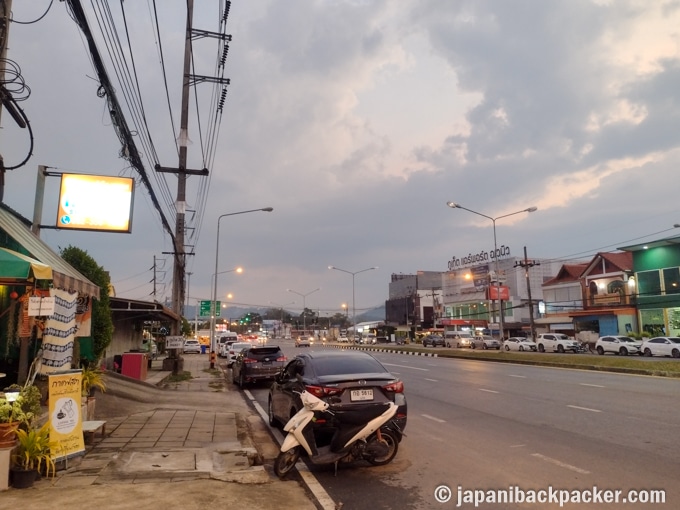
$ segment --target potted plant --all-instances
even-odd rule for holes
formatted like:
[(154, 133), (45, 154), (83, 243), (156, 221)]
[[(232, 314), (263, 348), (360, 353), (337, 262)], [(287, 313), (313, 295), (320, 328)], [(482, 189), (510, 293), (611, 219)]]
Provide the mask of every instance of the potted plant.
[(30, 427), (34, 418), (39, 415), (41, 410), (40, 403), (41, 396), (38, 388), (32, 385), (27, 385), (22, 387), (17, 385), (12, 385), (5, 389), (0, 399), (0, 447), (10, 447), (14, 445), (16, 432), (20, 427), (26, 430)]
[(90, 366), (83, 369), (82, 372), (82, 383), (81, 387), (82, 391), (82, 400), (83, 410), (82, 414), (84, 420), (94, 420), (94, 410), (96, 402), (94, 395), (96, 388), (103, 392), (106, 391), (106, 385), (104, 379), (104, 372), (98, 368)]
[(48, 422), (39, 428), (30, 427), (28, 430), (18, 429), (16, 433), (18, 444), (16, 451), (12, 456), (12, 465), (10, 469), (12, 476), (12, 485), (16, 488), (26, 488), (32, 485), (42, 468), (48, 476), (55, 473), (55, 464), (52, 458), (52, 450), (56, 449), (57, 443), (49, 440), (50, 423)]

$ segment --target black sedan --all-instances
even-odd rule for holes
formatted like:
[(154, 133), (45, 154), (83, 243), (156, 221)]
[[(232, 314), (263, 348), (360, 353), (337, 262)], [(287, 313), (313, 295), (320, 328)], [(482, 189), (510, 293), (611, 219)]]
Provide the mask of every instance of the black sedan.
[[(405, 428), (407, 419), (407, 406), (403, 382), (391, 373), (373, 356), (363, 351), (322, 350), (306, 352), (298, 355), (290, 361), (276, 378), (269, 391), (268, 406), (269, 423), (273, 426), (283, 426), (302, 406), (298, 394), (303, 388), (329, 403), (337, 410), (352, 410), (358, 406), (371, 405), (382, 402), (392, 401), (399, 406), (394, 420), (402, 432)], [(326, 424), (323, 419), (319, 419), (314, 423), (318, 430), (322, 430)], [(298, 374), (302, 377), (302, 383), (297, 379)]]
[(288, 360), (279, 346), (254, 346), (245, 348), (239, 352), (232, 365), (232, 382), (242, 387), (247, 383), (262, 380), (273, 380)]
[(424, 347), (432, 346), (433, 347), (439, 347), (437, 346), (444, 347), (445, 345), (445, 341), (444, 337), (437, 335), (428, 335), (423, 338), (422, 343)]

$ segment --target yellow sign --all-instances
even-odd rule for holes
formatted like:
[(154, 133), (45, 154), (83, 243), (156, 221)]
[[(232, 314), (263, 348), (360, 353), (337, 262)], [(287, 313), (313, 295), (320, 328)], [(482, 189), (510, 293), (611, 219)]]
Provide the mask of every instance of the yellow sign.
[(49, 406), (50, 440), (57, 442), (59, 446), (53, 457), (67, 457), (73, 454), (81, 452), (85, 449), (82, 427), (81, 402), (82, 372), (78, 371), (58, 374), (50, 374), (48, 379), (49, 391)]

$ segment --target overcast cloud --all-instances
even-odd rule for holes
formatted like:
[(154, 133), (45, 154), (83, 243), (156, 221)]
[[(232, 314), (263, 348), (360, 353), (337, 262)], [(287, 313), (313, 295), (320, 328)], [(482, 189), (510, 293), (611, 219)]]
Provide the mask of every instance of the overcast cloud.
[[(491, 221), (445, 205), (450, 200), (493, 218), (536, 205), (539, 211), (497, 221), (498, 245), (506, 245), (518, 256), (526, 245), (530, 258), (584, 258), (634, 242), (680, 233), (671, 226), (680, 222), (680, 94), (680, 1), (487, 1), (233, 0), (226, 31), (232, 36), (225, 74), (230, 80), (205, 213), (188, 242), (196, 252), (188, 261), (190, 302), (210, 298), (218, 215), (269, 206), (275, 211), (235, 216), (221, 220), (219, 272), (243, 265), (245, 273), (220, 275), (218, 296), (234, 293), (233, 302), (300, 310), (303, 299), (285, 289), (308, 294), (307, 307), (333, 314), (352, 299), (352, 276), (327, 269), (329, 264), (351, 271), (380, 266), (356, 277), (357, 311), (385, 303), (391, 273), (446, 270), (449, 258), (490, 249), (494, 245)], [(25, 167), (7, 173), (4, 202), (30, 219), (38, 164), (72, 172), (137, 176), (118, 155), (121, 147), (112, 127), (81, 32), (68, 15), (64, 2), (55, 2), (46, 17), (36, 24), (11, 24), (7, 57), (18, 64), (32, 95), (21, 103), (35, 132), (35, 153)], [(72, 244), (87, 250), (111, 274), (118, 296), (151, 300), (154, 256), (157, 261), (157, 300), (171, 296), (172, 245), (143, 186), (137, 186), (132, 235), (44, 230), (41, 237), (55, 249)], [(178, 162), (151, 22), (152, 2), (124, 2), (147, 120), (162, 165), (175, 167)], [(185, 18), (185, 0), (157, 1), (174, 121), (178, 127)], [(8, 166), (25, 158), (29, 139), (3, 111), (0, 150)], [(194, 42), (195, 72), (210, 76), (216, 51), (216, 41), (201, 39)], [(194, 27), (217, 30), (218, 0), (197, 0)], [(49, 1), (14, 2), (14, 20), (31, 21), (44, 13)], [(191, 110), (189, 168), (202, 168), (196, 108)], [(42, 223), (55, 221), (58, 179), (49, 178)], [(190, 176), (187, 197), (191, 209), (202, 181)], [(85, 6), (94, 32), (98, 30), (89, 2)], [(173, 198), (177, 179), (166, 175)], [(120, 18), (120, 6), (111, 1), (111, 11)]]

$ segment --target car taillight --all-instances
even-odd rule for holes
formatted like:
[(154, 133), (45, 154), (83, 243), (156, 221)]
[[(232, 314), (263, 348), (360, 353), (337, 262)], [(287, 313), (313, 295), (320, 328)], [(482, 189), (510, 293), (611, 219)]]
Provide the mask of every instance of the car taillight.
[(404, 389), (404, 386), (402, 381), (398, 381), (391, 383), (384, 386), (383, 387), (384, 390), (396, 393), (403, 393)]
[(286, 356), (281, 356), (276, 359), (277, 362), (283, 362), (287, 361), (287, 360)]
[(322, 398), (338, 394), (342, 392), (342, 390), (338, 388), (332, 387), (317, 386), (311, 385), (306, 385), (306, 390), (318, 398)]
[(243, 363), (249, 364), (252, 363), (256, 363), (259, 361), (256, 359), (248, 358), (244, 358), (243, 361)]

